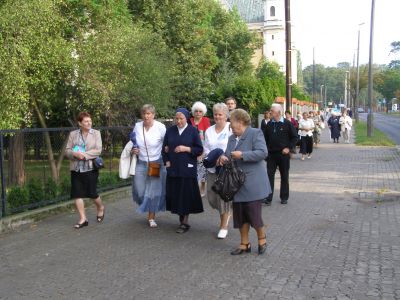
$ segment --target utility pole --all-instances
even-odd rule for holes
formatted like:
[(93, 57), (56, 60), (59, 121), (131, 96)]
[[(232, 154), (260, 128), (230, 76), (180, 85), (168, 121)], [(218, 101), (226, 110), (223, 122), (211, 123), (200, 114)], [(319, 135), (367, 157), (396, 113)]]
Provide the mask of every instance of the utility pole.
[(324, 109), (326, 109), (327, 105), (327, 85), (325, 82), (324, 89), (325, 87), (324, 96)]
[(291, 27), (290, 4), (290, 0), (285, 0), (285, 22), (286, 44), (286, 110), (288, 110), (292, 111), (292, 70), (291, 59), (292, 55), (291, 34)]
[(367, 135), (368, 137), (372, 137), (373, 133), (373, 115), (372, 108), (373, 86), (373, 73), (372, 69), (373, 65), (373, 47), (374, 25), (375, 4), (375, 0), (372, 0), (371, 7), (371, 14), (370, 35), (369, 56), (369, 61), (368, 82), (368, 108), (367, 129)]
[(324, 103), (323, 92), (324, 85), (320, 85), (320, 102), (319, 100), (321, 107), (322, 107)]
[(344, 90), (344, 105), (347, 109), (348, 103), (348, 97), (347, 99), (348, 93), (348, 77), (349, 71), (346, 71), (345, 73)]
[(355, 104), (355, 111), (354, 113), (356, 122), (359, 122), (359, 115), (358, 111), (359, 105), (359, 92), (360, 86), (359, 88), (360, 82), (360, 68), (359, 63), (360, 45), (360, 26), (366, 23), (363, 23), (365, 22), (359, 24), (358, 33), (357, 52), (357, 74), (356, 85)]
[(313, 82), (312, 99), (312, 100), (315, 105), (316, 99), (316, 78), (315, 61), (315, 46), (313, 49)]

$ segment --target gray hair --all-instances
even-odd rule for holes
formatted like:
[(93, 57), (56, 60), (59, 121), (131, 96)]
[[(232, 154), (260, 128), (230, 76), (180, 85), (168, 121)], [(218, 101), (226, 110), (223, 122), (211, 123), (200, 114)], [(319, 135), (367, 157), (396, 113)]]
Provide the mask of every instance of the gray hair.
[(141, 114), (145, 114), (147, 112), (152, 112), (150, 113), (155, 114), (156, 112), (155, 107), (151, 104), (146, 104), (142, 106), (141, 110)]
[(207, 108), (205, 104), (199, 101), (198, 101), (194, 103), (191, 109), (192, 110), (192, 114), (194, 114), (196, 110), (198, 110), (202, 111), (204, 115), (207, 113)]
[(222, 111), (228, 119), (229, 115), (229, 110), (226, 104), (224, 103), (216, 103), (215, 105), (214, 103), (213, 109), (213, 113), (215, 113), (217, 111)]
[(273, 103), (271, 106), (271, 110), (276, 110), (282, 113), (283, 109), (281, 105), (277, 103)]
[(249, 126), (251, 123), (251, 119), (250, 115), (244, 110), (242, 109), (235, 109), (230, 113), (230, 117), (231, 121), (234, 121), (243, 123), (245, 126)]

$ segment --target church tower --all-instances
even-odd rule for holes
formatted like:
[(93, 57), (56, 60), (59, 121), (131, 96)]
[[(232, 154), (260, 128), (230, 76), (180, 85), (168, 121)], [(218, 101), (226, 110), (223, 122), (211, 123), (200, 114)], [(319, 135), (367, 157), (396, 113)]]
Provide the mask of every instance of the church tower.
[[(285, 24), (285, 0), (264, 0), (264, 22), (263, 35), (264, 41), (263, 52), (267, 60), (276, 62), (280, 66), (280, 70), (285, 73), (286, 67), (286, 47)], [(297, 83), (297, 52), (292, 46), (292, 79), (293, 83)]]

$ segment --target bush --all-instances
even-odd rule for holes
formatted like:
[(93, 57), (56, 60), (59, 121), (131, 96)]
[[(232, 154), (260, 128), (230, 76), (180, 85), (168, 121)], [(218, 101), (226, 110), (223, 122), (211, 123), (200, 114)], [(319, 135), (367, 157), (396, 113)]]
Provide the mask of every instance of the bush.
[(119, 178), (117, 173), (113, 172), (103, 172), (105, 173), (101, 173), (100, 172), (98, 184), (99, 182), (99, 187), (106, 187), (114, 185), (118, 183), (119, 182)]
[(71, 190), (71, 180), (70, 176), (63, 176), (60, 180), (60, 195), (65, 196), (65, 195), (69, 195)]
[(52, 199), (56, 198), (59, 194), (59, 191), (60, 189), (56, 182), (51, 178), (48, 178), (45, 184), (44, 189), (44, 193), (45, 199), (49, 200)]
[(7, 195), (7, 207), (10, 209), (14, 209), (19, 208), (22, 206), (29, 204), (29, 200), (30, 200), (29, 196), (29, 192), (27, 188), (18, 186), (13, 186), (8, 190)]
[(40, 180), (39, 180), (35, 178), (31, 178), (26, 185), (27, 191), (28, 189), (29, 195), (30, 203), (35, 203), (40, 202), (44, 200), (44, 191), (43, 186)]

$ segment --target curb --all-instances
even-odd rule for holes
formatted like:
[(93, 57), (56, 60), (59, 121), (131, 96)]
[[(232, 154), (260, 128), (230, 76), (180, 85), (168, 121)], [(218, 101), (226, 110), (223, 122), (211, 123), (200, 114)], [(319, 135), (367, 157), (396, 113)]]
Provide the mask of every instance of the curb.
[[(19, 214), (13, 215), (0, 219), (0, 234), (7, 232), (13, 231), (17, 229), (22, 226), (31, 224), (38, 221), (42, 220), (50, 216), (62, 213), (69, 212), (75, 207), (74, 201), (72, 200), (67, 201), (36, 209), (31, 211), (25, 212)], [(100, 193), (101, 198), (105, 202), (109, 202), (118, 201), (118, 199), (128, 197), (131, 195), (131, 187), (127, 186)], [(85, 199), (85, 206), (89, 207), (93, 205), (92, 201), (89, 199)]]

